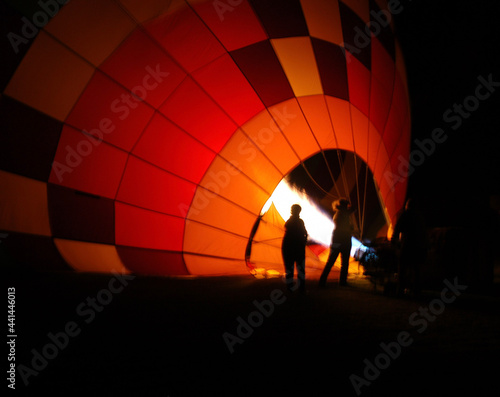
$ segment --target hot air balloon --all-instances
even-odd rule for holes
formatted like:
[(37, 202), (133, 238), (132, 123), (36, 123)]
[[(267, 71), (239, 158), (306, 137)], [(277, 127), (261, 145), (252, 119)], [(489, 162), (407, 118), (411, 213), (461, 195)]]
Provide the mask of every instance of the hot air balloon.
[[(246, 256), (250, 236), (262, 209), (280, 182), (292, 173), (307, 172), (325, 198), (347, 193), (358, 207), (358, 226), (362, 238), (394, 223), (406, 195), (406, 175), (401, 165), (410, 154), (410, 111), (403, 56), (394, 34), (390, 8), (385, 0), (171, 0), (118, 0), (57, 2), (48, 0), (33, 10), (18, 10), (4, 5), (5, 67), (2, 75), (0, 169), (0, 228), (8, 259), (41, 270), (73, 269), (77, 271), (172, 275), (248, 274)], [(383, 216), (370, 216), (372, 206)]]

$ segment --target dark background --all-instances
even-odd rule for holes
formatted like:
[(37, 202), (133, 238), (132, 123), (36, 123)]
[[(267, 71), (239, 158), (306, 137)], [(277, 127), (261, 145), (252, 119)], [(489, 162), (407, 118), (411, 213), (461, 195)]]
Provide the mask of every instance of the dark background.
[(422, 165), (416, 167), (409, 180), (408, 196), (418, 198), (429, 215), (428, 220), (435, 226), (452, 225), (475, 222), (472, 218), (492, 214), (489, 206), (495, 206), (498, 212), (498, 196), (500, 192), (500, 165), (498, 153), (500, 133), (498, 115), (500, 107), (500, 86), (487, 100), (481, 101), (478, 108), (455, 130), (451, 128), (453, 124), (443, 121), (443, 113), (455, 104), (462, 104), (466, 97), (474, 94), (480, 76), (487, 79), (491, 73), (493, 81), (500, 82), (500, 70), (498, 18), (500, 7), (499, 2), (487, 1), (456, 1), (409, 0), (400, 2), (404, 11), (394, 16), (397, 37), (401, 44), (406, 63), (412, 114), (412, 140), (430, 138), (434, 128), (443, 128), (448, 137)]

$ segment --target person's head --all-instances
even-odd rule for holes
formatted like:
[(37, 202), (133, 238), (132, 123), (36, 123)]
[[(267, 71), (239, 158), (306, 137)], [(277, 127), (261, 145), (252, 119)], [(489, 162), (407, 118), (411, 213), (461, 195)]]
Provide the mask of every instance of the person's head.
[(334, 210), (345, 210), (349, 209), (350, 205), (350, 203), (348, 199), (344, 198), (341, 198), (333, 202), (332, 206)]
[(299, 204), (295, 204), (291, 206), (291, 214), (294, 216), (299, 216), (299, 215), (301, 211), (301, 206)]
[(416, 208), (416, 204), (414, 199), (410, 198), (406, 201), (405, 208), (407, 210), (414, 210)]

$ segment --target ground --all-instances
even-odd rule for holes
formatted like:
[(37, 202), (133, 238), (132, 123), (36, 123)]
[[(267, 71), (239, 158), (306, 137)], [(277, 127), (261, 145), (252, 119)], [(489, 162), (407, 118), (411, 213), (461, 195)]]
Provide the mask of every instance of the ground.
[(281, 279), (256, 279), (252, 277), (176, 278), (132, 277), (120, 278), (112, 275), (74, 274), (15, 275), (8, 282), (16, 289), (16, 364), (22, 365), (27, 386), (18, 372), (15, 391), (21, 395), (37, 395), (48, 390), (52, 396), (64, 395), (217, 396), (438, 396), (488, 396), (498, 394), (498, 357), (500, 353), (500, 317), (498, 307), (499, 297), (495, 290), (471, 294), (457, 280), (447, 280), (452, 287), (445, 290), (425, 291), (422, 297), (405, 299), (386, 296), (375, 290), (364, 280), (351, 280), (351, 287), (338, 287), (333, 273), (326, 288), (320, 289), (314, 274), (309, 275), (307, 294), (288, 293)]

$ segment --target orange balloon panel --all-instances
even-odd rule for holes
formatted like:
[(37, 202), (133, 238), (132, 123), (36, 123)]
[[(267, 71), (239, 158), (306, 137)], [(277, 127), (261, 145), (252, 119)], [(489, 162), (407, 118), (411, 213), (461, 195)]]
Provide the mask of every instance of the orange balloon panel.
[[(401, 158), (409, 158), (410, 121), (408, 93), (402, 52), (389, 25), (359, 41), (359, 31), (369, 31), (371, 19), (388, 5), (382, 0), (334, 0), (266, 1), (158, 0), (106, 2), (75, 0), (68, 3), (26, 43), (18, 44), (23, 51), (6, 53), (6, 64), (13, 65), (0, 98), (2, 132), (6, 137), (0, 149), (0, 180), (3, 186), (0, 195), (0, 232), (10, 233), (20, 246), (35, 238), (51, 258), (57, 253), (75, 270), (105, 272), (115, 271), (159, 275), (210, 275), (247, 273), (246, 252), (252, 230), (262, 208), (280, 181), (300, 164), (303, 170), (314, 155), (326, 156), (332, 148), (356, 153), (373, 173), (380, 205), (391, 223), (404, 202), (406, 179), (393, 188), (385, 175), (396, 172)], [(333, 182), (345, 180), (351, 190), (361, 166), (349, 156), (340, 162), (352, 169), (347, 176), (329, 174)], [(313, 169), (311, 177), (321, 182), (326, 176)], [(8, 5), (5, 9), (14, 20), (17, 15)]]
[(47, 188), (45, 183), (2, 171), (0, 171), (0, 199), (2, 203), (2, 207), (0, 207), (0, 220), (3, 229), (9, 230), (17, 232), (50, 236), (49, 217), (47, 199)]
[(281, 243), (284, 233), (284, 226), (285, 222), (273, 204), (272, 204), (267, 212), (262, 217), (260, 221), (259, 226), (253, 238), (251, 250), (250, 261), (256, 263), (260, 266), (265, 266), (266, 269), (271, 269), (281, 271), (283, 270), (282, 263)]
[[(221, 152), (220, 156), (226, 160), (229, 164), (233, 164), (239, 171), (251, 180), (264, 191), (271, 194), (276, 185), (276, 181), (283, 179), (283, 174), (277, 169), (275, 164), (268, 158), (264, 155), (259, 146), (255, 143), (244, 133), (240, 128), (232, 137)], [(236, 171), (230, 168), (229, 171)]]
[(368, 161), (368, 145), (369, 121), (367, 117), (359, 110), (355, 107), (351, 105), (350, 112), (352, 123), (353, 143), (354, 141), (355, 148), (354, 152), (366, 162)]
[[(248, 227), (252, 225), (255, 219), (258, 214), (250, 212), (247, 208), (238, 206), (234, 203), (206, 191), (204, 196), (201, 188), (199, 190), (188, 215), (189, 220), (197, 221), (186, 223), (186, 234), (188, 233), (191, 226), (198, 228), (198, 223), (217, 230), (227, 232), (236, 236), (241, 236), (245, 238), (249, 231)], [(198, 199), (203, 194), (203, 198)]]
[[(184, 246), (184, 252), (197, 255), (203, 257), (215, 257), (224, 259), (240, 260), (242, 249), (244, 251), (248, 242), (248, 237), (238, 236), (229, 232), (211, 228), (202, 224), (197, 224), (189, 220), (186, 224), (186, 230)], [(189, 271), (193, 274), (206, 274), (201, 268), (195, 273), (191, 270), (192, 263), (186, 262)], [(206, 269), (207, 272), (211, 273), (213, 269)], [(229, 241), (229, 246), (226, 245)]]
[(306, 118), (308, 124), (314, 136), (320, 147), (323, 149), (336, 147), (335, 136), (329, 111), (325, 97), (321, 94), (316, 96), (310, 96), (298, 98), (299, 105)]
[(306, 158), (312, 153), (319, 151), (319, 146), (312, 132), (296, 99), (287, 101), (281, 106), (275, 106), (270, 109), (277, 125), (292, 147), (300, 158)]
[(288, 38), (271, 40), (274, 49), (289, 81), (296, 97), (309, 95), (322, 94), (322, 89), (321, 82), (311, 42), (308, 37), (301, 38)]
[(124, 266), (119, 257), (115, 246), (76, 241), (57, 239), (54, 239), (55, 244), (62, 256), (75, 270), (85, 272), (126, 273), (130, 272)]
[(94, 71), (92, 67), (75, 53), (59, 42), (55, 40), (42, 30), (12, 77), (4, 92), (8, 96), (21, 102), (58, 120), (64, 120), (84, 90)]
[(326, 98), (334, 131), (334, 135), (337, 147), (354, 152), (354, 147), (352, 135), (352, 128), (350, 104), (347, 101), (336, 98), (327, 97)]
[(192, 255), (188, 253), (184, 253), (184, 259), (188, 270), (190, 274), (209, 276), (232, 275), (249, 275), (245, 260), (241, 260), (231, 259), (226, 257), (220, 258), (215, 258), (204, 256)]
[[(281, 173), (286, 174), (299, 160), (299, 158), (287, 141), (275, 119), (272, 115), (276, 115), (276, 119), (280, 114), (283, 126), (289, 119), (296, 115), (286, 116), (288, 113), (286, 106), (278, 106), (280, 107), (265, 110), (260, 113), (244, 124), (241, 128), (245, 133), (262, 152), (265, 152), (266, 157), (276, 166)], [(244, 158), (247, 154), (243, 152), (239, 154)]]
[[(239, 170), (221, 158), (216, 158), (198, 187), (197, 195), (193, 201), (193, 209), (195, 213), (203, 212), (206, 213), (211, 211), (202, 211), (200, 207), (204, 208), (214, 200), (211, 199), (219, 196), (246, 209), (254, 214), (258, 214), (261, 207), (270, 194), (264, 190)], [(216, 217), (215, 213), (210, 215)]]
[(310, 35), (314, 37), (340, 45), (343, 43), (340, 12), (337, 0), (301, 0), (302, 7), (309, 29)]

